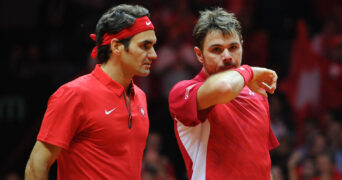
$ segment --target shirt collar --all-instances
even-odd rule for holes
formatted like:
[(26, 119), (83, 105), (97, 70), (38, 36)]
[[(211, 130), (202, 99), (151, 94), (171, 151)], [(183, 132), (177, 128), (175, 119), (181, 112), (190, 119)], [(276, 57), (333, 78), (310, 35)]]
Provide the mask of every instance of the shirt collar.
[[(118, 96), (120, 96), (122, 95), (124, 91), (124, 87), (121, 84), (114, 80), (105, 73), (102, 69), (100, 65), (101, 64), (97, 64), (95, 68), (92, 72), (91, 74), (97, 79), (104, 85), (115, 92)], [(132, 80), (129, 86), (130, 90), (130, 94), (134, 94), (135, 85), (134, 84)]]
[(200, 81), (204, 81), (210, 76), (205, 72), (204, 67), (203, 67), (200, 72), (201, 73), (197, 74), (197, 76), (193, 79), (196, 79)]

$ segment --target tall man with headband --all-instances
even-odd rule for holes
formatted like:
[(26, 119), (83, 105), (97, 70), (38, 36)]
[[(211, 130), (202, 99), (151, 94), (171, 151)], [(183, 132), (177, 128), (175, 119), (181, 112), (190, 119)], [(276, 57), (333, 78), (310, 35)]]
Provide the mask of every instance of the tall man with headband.
[(271, 164), (269, 150), (277, 146), (278, 142), (270, 128), (269, 115), (269, 108), (266, 91), (270, 93), (275, 93), (277, 77), (275, 72), (266, 68), (252, 67), (245, 65), (240, 66), (242, 58), (242, 39), (240, 23), (233, 15), (220, 8), (215, 9), (203, 11), (194, 29), (193, 34), (195, 45), (194, 50), (198, 59), (203, 65), (203, 69), (195, 78), (177, 83), (172, 89), (169, 95), (169, 106), (171, 115), (174, 120), (174, 127), (177, 140), (185, 162), (188, 174), (190, 180), (248, 180), (252, 179), (261, 180), (270, 179)]
[(149, 127), (145, 93), (131, 81), (134, 76), (149, 76), (151, 64), (157, 57), (153, 47), (156, 42), (156, 38), (153, 25), (149, 19), (149, 10), (137, 5), (118, 5), (108, 10), (99, 20), (96, 27), (96, 35), (92, 33), (91, 38), (96, 41), (96, 45), (91, 54), (93, 58), (97, 57), (100, 62), (91, 73), (76, 79), (62, 86), (50, 97), (45, 115), (35, 144), (26, 167), (25, 178), (29, 180), (48, 179), (49, 170), (52, 164), (57, 160), (58, 170), (58, 179), (64, 180), (85, 179), (122, 179), (139, 180), (141, 175), (141, 164)]

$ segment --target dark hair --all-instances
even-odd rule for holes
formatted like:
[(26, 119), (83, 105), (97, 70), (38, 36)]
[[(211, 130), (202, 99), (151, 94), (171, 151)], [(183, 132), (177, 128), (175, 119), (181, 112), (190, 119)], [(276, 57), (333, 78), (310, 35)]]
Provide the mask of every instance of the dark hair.
[[(110, 34), (115, 34), (126, 28), (127, 28), (134, 24), (135, 20), (140, 17), (147, 16), (149, 17), (149, 11), (145, 8), (141, 6), (137, 5), (133, 5), (121, 4), (122, 5), (115, 6), (110, 9), (102, 15), (97, 24), (96, 29), (97, 45), (100, 45), (102, 42), (102, 38), (105, 33)], [(110, 45), (103, 46), (99, 46), (97, 52), (98, 50), (97, 56), (100, 63), (104, 63), (108, 60), (111, 53)], [(128, 48), (130, 42), (131, 37), (118, 41), (124, 45), (127, 52)]]
[(239, 37), (242, 41), (241, 27), (240, 23), (236, 18), (233, 13), (229, 13), (222, 8), (218, 7), (216, 9), (210, 10), (201, 11), (199, 19), (197, 23), (194, 28), (193, 33), (194, 44), (202, 50), (203, 46), (203, 42), (205, 38), (208, 33), (214, 30), (219, 30), (224, 34), (228, 34), (230, 35), (236, 32)]

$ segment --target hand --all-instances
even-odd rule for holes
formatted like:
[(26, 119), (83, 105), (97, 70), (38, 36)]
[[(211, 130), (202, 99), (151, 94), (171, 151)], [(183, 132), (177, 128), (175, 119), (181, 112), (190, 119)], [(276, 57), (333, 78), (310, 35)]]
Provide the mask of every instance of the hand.
[(265, 97), (267, 97), (267, 95), (266, 91), (269, 93), (273, 94), (276, 88), (277, 82), (278, 77), (275, 71), (269, 69), (257, 67), (252, 67), (253, 72), (254, 74), (253, 78), (247, 85), (251, 90)]

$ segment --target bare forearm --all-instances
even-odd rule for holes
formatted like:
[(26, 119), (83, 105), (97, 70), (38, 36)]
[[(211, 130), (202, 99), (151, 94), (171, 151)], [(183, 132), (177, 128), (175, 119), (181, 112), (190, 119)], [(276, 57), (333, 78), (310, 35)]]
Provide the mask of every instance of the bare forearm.
[[(221, 104), (226, 103), (235, 98), (240, 92), (244, 86), (244, 80), (243, 78), (238, 72), (234, 71), (227, 71), (219, 73), (218, 73), (211, 76), (207, 79), (199, 89), (198, 92), (198, 101), (199, 109), (204, 109), (209, 107), (215, 104)], [(203, 96), (203, 101), (202, 99)]]
[[(267, 97), (266, 91), (273, 94), (276, 88), (277, 75), (274, 71), (264, 68), (254, 67), (250, 67), (246, 66), (245, 68), (250, 69), (250, 70), (243, 70), (238, 72), (234, 70), (225, 71), (210, 76), (202, 85), (198, 90), (197, 95), (197, 103), (199, 110), (205, 109), (213, 105), (218, 104), (223, 104), (228, 102), (237, 97), (243, 88), (245, 83), (253, 91), (266, 97)], [(253, 74), (249, 72), (253, 70)], [(249, 73), (243, 73), (247, 71)], [(244, 81), (247, 79), (247, 82)]]
[(212, 88), (213, 91), (221, 93), (226, 96), (225, 99), (232, 99), (236, 97), (240, 92), (244, 86), (244, 80), (243, 78), (238, 72), (234, 71), (226, 71), (214, 75), (209, 78), (208, 79), (203, 85), (204, 86), (208, 86), (205, 88)]
[(25, 173), (25, 179), (28, 180), (47, 180), (50, 168), (57, 158), (57, 157), (61, 150), (61, 148), (56, 146), (45, 143), (38, 141), (37, 141), (33, 149), (29, 159), (26, 166)]
[(48, 165), (40, 163), (34, 162), (33, 161), (31, 158), (27, 164), (25, 171), (25, 180), (48, 180), (49, 169)]

